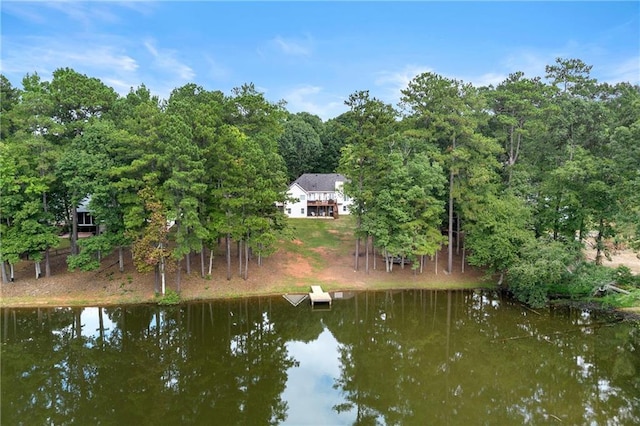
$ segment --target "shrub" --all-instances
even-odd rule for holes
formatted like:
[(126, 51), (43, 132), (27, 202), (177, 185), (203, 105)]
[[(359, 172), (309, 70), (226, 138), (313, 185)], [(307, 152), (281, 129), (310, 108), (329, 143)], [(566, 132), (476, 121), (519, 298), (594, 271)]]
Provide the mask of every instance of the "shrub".
[(167, 289), (164, 296), (159, 296), (158, 299), (158, 304), (161, 305), (175, 305), (180, 303), (181, 301), (180, 295), (176, 291), (169, 289)]
[(547, 301), (549, 289), (558, 286), (566, 280), (569, 273), (567, 267), (575, 258), (575, 254), (566, 246), (560, 242), (539, 239), (524, 246), (521, 250), (519, 258), (509, 270), (507, 276), (509, 286), (515, 298), (533, 307), (543, 306)]

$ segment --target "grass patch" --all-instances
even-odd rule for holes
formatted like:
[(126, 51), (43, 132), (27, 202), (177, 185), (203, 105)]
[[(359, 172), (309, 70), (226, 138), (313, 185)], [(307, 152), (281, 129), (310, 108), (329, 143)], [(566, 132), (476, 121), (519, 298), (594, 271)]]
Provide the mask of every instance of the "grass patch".
[(71, 242), (69, 238), (58, 238), (59, 242), (58, 242), (57, 246), (53, 247), (52, 248), (60, 250), (67, 249), (69, 249), (71, 245)]
[(352, 239), (353, 217), (345, 217), (337, 220), (315, 219), (289, 219), (290, 224), (293, 236), (293, 241), (284, 241), (282, 247), (285, 251), (303, 256), (309, 260), (315, 268), (320, 268), (324, 266), (324, 262), (320, 250), (331, 250), (335, 251), (339, 254), (348, 254), (348, 249), (345, 249), (344, 242), (348, 239)]

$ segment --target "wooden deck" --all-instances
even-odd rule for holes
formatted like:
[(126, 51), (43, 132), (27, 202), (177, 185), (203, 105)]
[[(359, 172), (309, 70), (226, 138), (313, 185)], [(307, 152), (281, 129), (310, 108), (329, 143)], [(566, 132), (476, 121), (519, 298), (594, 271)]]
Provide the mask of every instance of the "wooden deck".
[(313, 308), (317, 303), (328, 303), (331, 307), (332, 299), (328, 292), (324, 292), (320, 286), (311, 286), (311, 292), (309, 293), (309, 297)]

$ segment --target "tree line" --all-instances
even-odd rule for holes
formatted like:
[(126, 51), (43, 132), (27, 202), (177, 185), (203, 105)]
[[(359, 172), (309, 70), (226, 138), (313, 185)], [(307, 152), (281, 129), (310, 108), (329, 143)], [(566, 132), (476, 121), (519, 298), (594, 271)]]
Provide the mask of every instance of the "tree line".
[[(231, 243), (237, 244), (241, 276), (247, 277), (250, 258), (270, 255), (278, 238), (287, 233), (287, 222), (274, 203), (286, 201), (287, 184), (303, 173), (343, 173), (349, 180), (344, 190), (352, 197), (356, 228), (356, 270), (363, 244), (367, 257), (373, 247), (390, 258), (401, 257), (419, 269), (425, 256), (432, 256), (444, 245), (448, 245), (447, 270), (452, 273), (453, 250), (461, 247), (469, 264), (485, 268), (506, 281), (519, 298), (531, 304), (541, 304), (548, 292), (590, 266), (582, 259), (584, 244), (594, 244), (598, 265), (609, 253), (608, 240), (639, 247), (640, 224), (640, 87), (629, 83), (603, 84), (590, 76), (591, 67), (577, 59), (558, 59), (546, 68), (545, 77), (528, 77), (517, 71), (496, 86), (480, 87), (433, 73), (424, 73), (413, 78), (402, 92), (401, 102), (395, 107), (371, 96), (367, 90), (352, 93), (345, 102), (350, 110), (325, 122), (311, 113), (288, 113), (285, 101), (271, 103), (250, 83), (234, 89), (229, 96), (190, 83), (174, 90), (167, 100), (159, 100), (143, 85), (122, 97), (102, 82), (67, 68), (54, 71), (51, 81), (44, 81), (36, 74), (27, 74), (18, 90), (2, 75), (2, 129), (0, 145), (2, 281), (6, 282), (17, 260), (27, 257), (33, 261), (38, 275), (42, 261), (49, 276), (49, 250), (58, 244), (59, 223), (68, 225), (71, 237), (70, 269), (96, 269), (103, 255), (118, 250), (122, 268), (122, 248), (130, 246), (139, 271), (155, 271), (162, 283), (168, 270), (191, 272), (192, 255), (200, 254), (200, 275), (206, 275), (205, 247), (211, 249), (224, 239), (228, 279), (231, 275)], [(90, 195), (90, 209), (103, 226), (96, 237), (78, 240), (76, 208)]]

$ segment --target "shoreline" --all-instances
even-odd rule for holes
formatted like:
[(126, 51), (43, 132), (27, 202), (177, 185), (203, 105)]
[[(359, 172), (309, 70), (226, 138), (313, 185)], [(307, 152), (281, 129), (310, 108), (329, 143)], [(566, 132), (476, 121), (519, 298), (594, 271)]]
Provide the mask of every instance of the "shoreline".
[[(367, 274), (363, 262), (358, 271), (354, 271), (353, 258), (344, 248), (337, 250), (313, 248), (311, 254), (299, 254), (282, 247), (276, 253), (264, 259), (262, 267), (251, 262), (247, 281), (238, 276), (238, 266), (234, 257), (231, 280), (227, 280), (225, 262), (221, 256), (217, 256), (211, 276), (201, 277), (200, 264), (194, 259), (190, 275), (183, 266), (179, 288), (175, 271), (167, 275), (166, 288), (180, 293), (179, 303), (198, 301), (308, 293), (311, 285), (321, 285), (325, 291), (349, 291), (411, 289), (432, 289), (436, 290), (491, 288), (495, 285), (486, 280), (483, 271), (467, 266), (465, 272), (461, 272), (461, 256), (455, 256), (453, 274), (445, 273), (441, 264), (429, 259), (422, 273), (414, 273), (409, 265), (402, 268), (396, 265), (391, 273), (385, 272), (381, 261), (377, 264), (380, 269), (370, 269)], [(52, 262), (52, 277), (35, 279), (33, 272), (33, 262), (20, 262), (16, 267), (16, 281), (0, 284), (0, 308), (27, 308), (69, 306), (105, 306), (159, 303), (161, 299), (156, 295), (154, 273), (143, 274), (136, 271), (130, 256), (126, 256), (124, 272), (118, 270), (116, 253), (103, 259), (103, 267), (95, 272), (67, 271), (64, 255), (55, 256)]]
[[(318, 221), (300, 219), (292, 222), (298, 238), (288, 241), (280, 241), (276, 252), (264, 259), (260, 267), (255, 260), (250, 262), (248, 280), (241, 279), (235, 246), (232, 250), (231, 278), (227, 279), (227, 268), (222, 245), (213, 249), (214, 260), (211, 275), (205, 275), (208, 270), (208, 256), (212, 253), (205, 251), (206, 264), (201, 264), (199, 255), (192, 256), (190, 265), (183, 261), (180, 284), (175, 271), (167, 274), (166, 288), (179, 293), (179, 299), (171, 295), (163, 301), (185, 303), (246, 297), (262, 297), (309, 293), (311, 285), (320, 285), (326, 292), (347, 291), (372, 291), (414, 289), (445, 290), (470, 289), (496, 289), (495, 280), (490, 280), (483, 271), (463, 263), (462, 253), (454, 253), (452, 273), (445, 272), (446, 263), (437, 259), (446, 259), (447, 251), (446, 246), (435, 256), (426, 260), (421, 272), (413, 271), (410, 266), (394, 265), (392, 272), (386, 272), (382, 255), (359, 256), (359, 267), (356, 272), (351, 224), (350, 220)], [(0, 308), (29, 308), (75, 306), (105, 306), (147, 304), (158, 304), (162, 302), (155, 290), (155, 277), (153, 273), (140, 273), (136, 271), (129, 251), (125, 250), (124, 272), (119, 272), (116, 252), (103, 258), (100, 269), (88, 272), (68, 271), (64, 252), (51, 256), (51, 277), (35, 279), (34, 262), (22, 261), (15, 265), (15, 282), (0, 283)], [(621, 312), (640, 316), (640, 305), (629, 308), (615, 308)], [(628, 258), (618, 255), (617, 260), (634, 267), (636, 274), (640, 265), (631, 263)], [(595, 303), (608, 308), (597, 301), (584, 300), (579, 303)]]
[[(155, 295), (150, 298), (125, 297), (121, 298), (98, 298), (93, 300), (85, 298), (33, 298), (29, 297), (21, 298), (11, 298), (0, 300), (0, 308), (7, 309), (55, 308), (60, 307), (102, 307), (143, 305), (147, 304), (162, 305), (162, 297)], [(329, 289), (321, 283), (319, 285), (326, 291), (331, 293), (336, 292), (388, 291), (403, 290), (425, 290), (444, 291), (451, 290), (455, 291), (462, 290), (493, 290), (492, 286), (457, 284), (446, 286), (412, 286), (369, 288), (356, 287), (334, 288)], [(234, 293), (203, 296), (183, 297), (176, 303), (164, 303), (168, 305), (179, 305), (185, 303), (192, 303), (258, 297), (275, 297), (290, 294), (306, 294), (310, 291), (291, 291), (249, 292), (240, 294)]]

